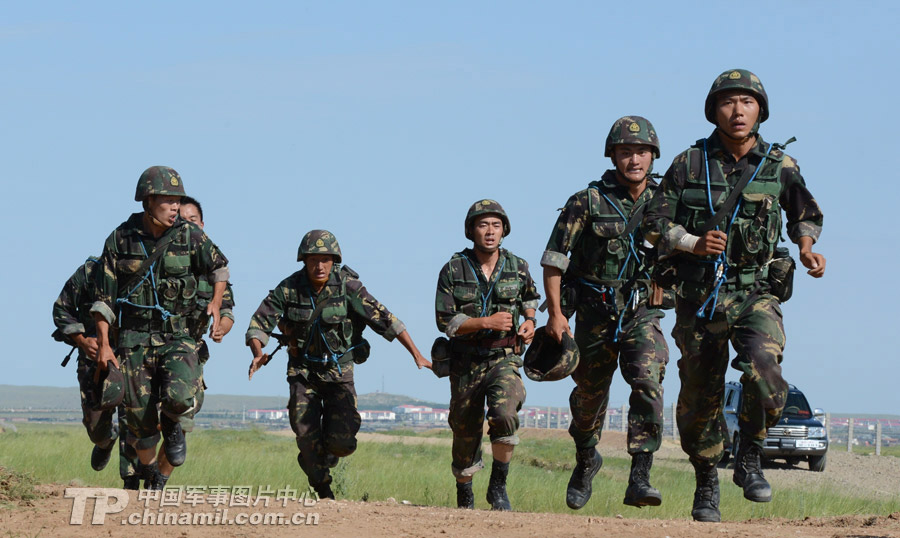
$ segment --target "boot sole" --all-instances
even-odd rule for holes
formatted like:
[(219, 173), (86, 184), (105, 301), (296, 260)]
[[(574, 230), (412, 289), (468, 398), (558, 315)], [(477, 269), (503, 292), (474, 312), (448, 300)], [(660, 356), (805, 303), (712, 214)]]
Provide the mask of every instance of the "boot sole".
[(653, 507), (662, 505), (662, 501), (661, 497), (647, 496), (649, 497), (645, 497), (637, 499), (632, 499), (626, 498), (623, 500), (623, 504), (640, 508), (644, 506), (651, 506)]
[[(743, 495), (745, 499), (753, 502), (762, 503), (770, 502), (772, 499), (772, 494), (771, 489), (768, 495), (763, 496), (757, 495), (753, 495), (748, 492), (744, 489)], [(733, 477), (733, 482), (739, 487), (744, 488), (743, 480), (738, 478), (736, 474)]]

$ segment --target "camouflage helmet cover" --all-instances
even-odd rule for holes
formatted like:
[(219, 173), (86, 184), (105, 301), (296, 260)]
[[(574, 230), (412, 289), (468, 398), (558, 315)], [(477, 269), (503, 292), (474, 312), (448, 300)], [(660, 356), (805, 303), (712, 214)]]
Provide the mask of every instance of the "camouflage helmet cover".
[(327, 230), (313, 230), (306, 233), (302, 239), (298, 250), (297, 261), (302, 261), (306, 255), (313, 254), (325, 254), (334, 256), (335, 263), (341, 263), (342, 256), (339, 244), (335, 236)]
[(474, 219), (482, 215), (493, 214), (497, 215), (501, 220), (503, 224), (503, 238), (510, 234), (511, 228), (509, 219), (504, 209), (497, 201), (489, 199), (483, 199), (472, 204), (467, 213), (465, 220), (465, 238), (472, 240), (473, 238), (470, 229)]
[(125, 380), (121, 370), (109, 361), (107, 371), (102, 373), (95, 387), (96, 393), (93, 408), (96, 410), (108, 410), (117, 408), (124, 398)]
[(651, 122), (645, 118), (638, 116), (624, 116), (616, 121), (611, 128), (606, 140), (605, 149), (605, 156), (610, 158), (613, 154), (613, 146), (627, 144), (644, 145), (648, 145), (654, 148), (654, 157), (660, 158), (660, 146), (657, 134)]
[(705, 111), (706, 119), (717, 126), (715, 110), (716, 104), (715, 96), (719, 93), (730, 90), (745, 90), (756, 96), (760, 109), (758, 123), (764, 122), (769, 116), (769, 108), (767, 94), (759, 78), (750, 71), (743, 69), (732, 69), (724, 72), (718, 76), (712, 85), (705, 102)]
[(563, 333), (561, 343), (556, 342), (544, 326), (536, 330), (533, 339), (524, 356), (524, 367), (527, 377), (535, 381), (554, 381), (564, 379), (574, 372), (579, 362), (579, 350), (573, 338), (567, 333)]
[(163, 195), (184, 196), (186, 195), (182, 181), (179, 175), (174, 169), (164, 166), (151, 166), (142, 173), (137, 184), (135, 196), (135, 201), (142, 201), (148, 197), (154, 195)]

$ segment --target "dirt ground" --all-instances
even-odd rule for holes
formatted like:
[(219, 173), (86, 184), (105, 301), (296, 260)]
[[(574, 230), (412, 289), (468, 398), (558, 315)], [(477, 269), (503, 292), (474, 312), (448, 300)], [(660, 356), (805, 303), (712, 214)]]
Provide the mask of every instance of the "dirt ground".
[[(104, 524), (90, 524), (96, 501), (87, 498), (82, 523), (72, 525), (73, 499), (64, 497), (66, 485), (44, 485), (40, 488), (48, 497), (11, 508), (0, 506), (0, 533), (4, 536), (51, 536), (94, 537), (101, 536), (156, 537), (160, 535), (210, 537), (278, 536), (455, 537), (492, 536), (496, 537), (569, 536), (600, 535), (618, 537), (838, 537), (900, 537), (900, 513), (881, 516), (851, 516), (797, 520), (770, 519), (712, 524), (695, 523), (687, 519), (655, 520), (587, 517), (572, 514), (510, 513), (417, 506), (391, 500), (385, 502), (321, 501), (307, 507), (296, 501), (252, 507), (201, 504), (159, 508), (159, 502), (138, 499), (134, 492), (123, 512), (106, 514)], [(800, 482), (867, 489), (868, 494), (876, 497), (900, 495), (900, 459), (889, 457), (860, 456), (832, 451), (825, 473), (772, 468), (765, 472), (775, 487)], [(667, 441), (658, 455), (658, 464), (676, 467), (688, 466), (677, 444)], [(361, 433), (360, 442), (448, 443), (450, 439), (427, 439)], [(599, 448), (604, 455), (622, 455), (624, 448), (624, 437), (616, 432), (606, 432)], [(535, 438), (564, 435), (563, 431), (523, 430), (521, 436)], [(168, 513), (185, 523), (180, 525), (154, 523), (151, 519)], [(187, 524), (185, 520), (199, 517), (202, 512), (212, 519), (206, 524)], [(284, 516), (279, 523), (260, 521), (266, 514), (273, 518)], [(215, 524), (216, 516), (219, 521), (234, 520), (233, 524)], [(110, 497), (104, 504), (113, 505), (117, 499)], [(861, 472), (867, 480), (859, 480)]]

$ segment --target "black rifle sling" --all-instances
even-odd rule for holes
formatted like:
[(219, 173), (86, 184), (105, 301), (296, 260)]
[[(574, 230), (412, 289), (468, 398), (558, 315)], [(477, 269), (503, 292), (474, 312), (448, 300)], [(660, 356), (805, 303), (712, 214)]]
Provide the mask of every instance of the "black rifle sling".
[[(737, 184), (735, 185), (724, 203), (714, 215), (697, 230), (697, 235), (701, 237), (719, 225), (725, 217), (732, 212), (743, 190), (747, 186), (754, 176), (755, 167), (749, 165), (749, 163), (743, 172)], [(766, 159), (767, 155), (761, 158)]]

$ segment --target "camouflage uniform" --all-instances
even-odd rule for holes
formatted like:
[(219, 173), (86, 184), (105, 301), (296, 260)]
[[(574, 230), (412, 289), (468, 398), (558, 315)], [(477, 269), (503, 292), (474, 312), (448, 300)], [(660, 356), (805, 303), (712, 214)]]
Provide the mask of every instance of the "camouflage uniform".
[[(199, 280), (204, 275), (211, 282), (228, 281), (227, 259), (199, 227), (180, 219), (158, 239), (143, 230), (142, 213), (136, 213), (114, 231), (106, 241), (98, 272), (96, 301), (91, 310), (103, 316), (118, 332), (116, 354), (127, 380), (125, 400), (125, 422), (128, 428), (128, 442), (139, 449), (153, 448), (159, 442), (157, 402), (161, 402), (160, 411), (172, 421), (189, 425), (202, 383), (198, 343), (194, 337), (193, 317), (197, 308)], [(143, 261), (153, 250), (155, 244), (174, 234), (165, 252), (145, 275), (134, 275)]]
[[(528, 309), (535, 309), (540, 298), (525, 261), (501, 247), (498, 261), (490, 280), (485, 280), (474, 252), (471, 248), (455, 253), (439, 274), (436, 296), (436, 320), (438, 328), (450, 338), (449, 346), (451, 398), (448, 423), (453, 431), (452, 472), (457, 478), (471, 476), (483, 467), (481, 445), (486, 401), (487, 405), (488, 433), (492, 443), (518, 445), (517, 430), (519, 426), (518, 413), (525, 399), (525, 391), (519, 370), (523, 361), (515, 349), (519, 317)], [(512, 313), (514, 326), (511, 332), (486, 331), (457, 335), (458, 328), (468, 319), (490, 316), (498, 312)]]
[[(281, 329), (288, 351), (287, 380), (290, 387), (289, 416), (299, 450), (298, 462), (314, 488), (331, 483), (329, 468), (337, 464), (338, 458), (351, 455), (357, 447), (356, 435), (361, 425), (354, 382), (354, 362), (362, 363), (368, 357), (368, 343), (361, 337), (366, 325), (389, 341), (406, 330), (404, 324), (370, 294), (353, 271), (335, 263), (326, 285), (318, 294), (314, 293), (305, 268), (284, 279), (262, 302), (252, 317), (246, 336), (246, 343), (257, 338), (264, 348), (276, 327)], [(313, 320), (313, 314), (323, 300), (324, 306)]]
[[(649, 278), (636, 279), (631, 289), (623, 288), (636, 273), (641, 260), (637, 251), (631, 252), (628, 238), (623, 236), (628, 217), (650, 200), (658, 185), (651, 179), (637, 201), (632, 200), (627, 188), (618, 183), (615, 170), (608, 170), (599, 181), (592, 182), (588, 188), (573, 195), (562, 210), (541, 262), (542, 266), (556, 268), (566, 274), (566, 280), (578, 288), (575, 335), (581, 359), (572, 376), (576, 383), (570, 397), (572, 423), (569, 429), (578, 450), (596, 446), (605, 420), (611, 381), (619, 361), (623, 376), (631, 387), (627, 448), (629, 453), (655, 452), (661, 444), (663, 419), (663, 379), (669, 353), (658, 321), (664, 316), (661, 310), (648, 307)], [(639, 246), (643, 240), (636, 230), (634, 244)]]
[(686, 233), (698, 234), (698, 229), (712, 216), (709, 199), (717, 211), (745, 170), (753, 171), (762, 163), (754, 180), (743, 190), (736, 218), (727, 231), (727, 269), (712, 316), (700, 307), (711, 295), (716, 277), (713, 255), (702, 257), (680, 251), (674, 259), (677, 272), (676, 326), (672, 333), (683, 355), (678, 364), (682, 384), (677, 407), (677, 420), (683, 448), (697, 468), (714, 464), (721, 459), (725, 440), (720, 426), (729, 339), (737, 354), (731, 366), (742, 372), (743, 400), (739, 422), (742, 436), (761, 448), (768, 427), (775, 424), (781, 415), (788, 387), (780, 372), (785, 338), (779, 300), (771, 294), (766, 275), (782, 230), (781, 207), (786, 211), (788, 236), (797, 243), (802, 235), (818, 240), (823, 220), (822, 211), (806, 187), (796, 162), (777, 148), (766, 156), (770, 146), (759, 137), (753, 150), (736, 162), (724, 147), (716, 130), (706, 141), (709, 186), (704, 164), (703, 140), (674, 159), (646, 213), (642, 227), (648, 240), (657, 245), (660, 255), (672, 254)]
[[(91, 287), (97, 268), (97, 258), (91, 257), (68, 279), (53, 306), (53, 320), (63, 340), (70, 344), (68, 338), (77, 334), (82, 334), (86, 337), (96, 337), (95, 321), (89, 312), (93, 302), (91, 291)], [(97, 392), (95, 388), (94, 376), (97, 364), (79, 348), (77, 359), (77, 375), (80, 391), (84, 425), (91, 441), (101, 449), (109, 449), (119, 436), (113, 423), (113, 415), (116, 409), (98, 410)]]

